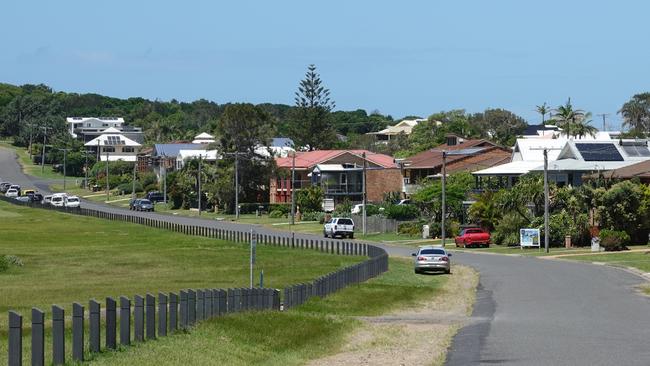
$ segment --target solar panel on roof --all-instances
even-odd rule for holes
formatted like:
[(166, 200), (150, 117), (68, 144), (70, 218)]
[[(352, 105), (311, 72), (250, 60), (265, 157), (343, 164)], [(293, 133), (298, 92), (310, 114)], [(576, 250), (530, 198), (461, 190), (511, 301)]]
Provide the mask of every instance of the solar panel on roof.
[(631, 145), (623, 145), (622, 147), (628, 156), (635, 157), (646, 157), (650, 156), (650, 151), (645, 145), (641, 146)]
[(575, 145), (585, 161), (625, 161), (613, 143), (576, 143)]

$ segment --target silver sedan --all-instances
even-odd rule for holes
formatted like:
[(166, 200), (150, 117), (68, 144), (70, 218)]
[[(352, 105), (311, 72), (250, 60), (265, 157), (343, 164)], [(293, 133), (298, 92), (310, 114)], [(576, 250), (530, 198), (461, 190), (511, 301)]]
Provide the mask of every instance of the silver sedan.
[(418, 252), (412, 254), (414, 257), (414, 272), (417, 274), (429, 271), (443, 271), (447, 274), (451, 273), (451, 265), (450, 258), (452, 254), (447, 252), (444, 248), (433, 246), (424, 246), (419, 248)]

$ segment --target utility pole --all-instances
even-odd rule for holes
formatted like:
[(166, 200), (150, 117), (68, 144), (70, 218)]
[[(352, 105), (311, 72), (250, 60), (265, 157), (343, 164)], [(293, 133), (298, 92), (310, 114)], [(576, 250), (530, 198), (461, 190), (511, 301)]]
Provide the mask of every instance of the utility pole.
[(44, 173), (44, 166), (45, 156), (46, 142), (47, 130), (51, 128), (52, 127), (45, 126), (41, 127), (40, 128), (44, 130), (43, 139), (42, 153), (41, 164), (41, 172)]
[(446, 238), (446, 231), (445, 227), (446, 221), (446, 162), (447, 152), (442, 150), (442, 210), (441, 227), (441, 231), (442, 245), (444, 249)]
[(133, 170), (132, 185), (132, 190), (131, 199), (134, 200), (135, 198), (135, 191), (136, 173), (136, 168), (138, 163), (137, 161), (137, 157), (136, 155), (136, 160), (134, 164)]
[(164, 161), (164, 159), (162, 159), (163, 163), (162, 165), (163, 171), (163, 177), (164, 195), (164, 203), (167, 204), (167, 186), (166, 171), (166, 167)]
[(106, 200), (108, 201), (110, 200), (109, 191), (110, 187), (109, 186), (109, 152), (107, 149), (106, 154)]
[(235, 155), (235, 204), (236, 220), (240, 219), (239, 218), (239, 190), (238, 169), (238, 160), (239, 152), (236, 152)]
[(32, 162), (33, 157), (32, 148), (33, 134), (33, 130), (34, 124), (32, 123), (28, 123), (27, 125), (29, 128), (30, 133), (29, 138), (29, 143), (28, 147), (30, 160), (30, 163), (33, 164), (33, 160)]
[(200, 217), (201, 213), (201, 205), (202, 201), (201, 194), (201, 163), (202, 157), (201, 159), (201, 154), (199, 154), (198, 169), (198, 214)]
[(544, 228), (545, 252), (548, 253), (549, 251), (549, 240), (550, 236), (549, 221), (549, 195), (548, 172), (548, 150), (560, 150), (560, 148), (537, 147), (539, 148), (532, 148), (529, 150), (543, 150), (544, 158), (544, 193), (545, 197), (544, 208)]
[(549, 254), (549, 198), (548, 175), (548, 150), (544, 148), (544, 191), (545, 195), (544, 214), (545, 236), (544, 240), (545, 242), (545, 252)]
[(92, 151), (86, 150), (84, 150), (85, 162), (84, 169), (85, 173), (85, 177), (84, 188), (87, 189), (88, 189), (88, 154), (91, 153), (92, 153)]
[(363, 203), (362, 223), (363, 231), (363, 235), (366, 236), (367, 234), (367, 198), (366, 175), (366, 152), (362, 153), (363, 163), (362, 177)]
[(291, 180), (291, 225), (295, 225), (295, 214), (296, 210), (295, 199), (295, 164), (296, 152), (294, 151), (292, 155), (292, 159)]
[(63, 176), (64, 174), (63, 181), (63, 191), (66, 191), (66, 178), (67, 174), (66, 170), (67, 162), (67, 151), (71, 150), (68, 148), (58, 148), (59, 151), (63, 151), (64, 155)]
[(607, 131), (606, 124), (606, 117), (610, 116), (609, 115), (608, 113), (604, 113), (600, 114), (597, 114), (597, 116), (601, 116), (603, 121), (603, 131)]

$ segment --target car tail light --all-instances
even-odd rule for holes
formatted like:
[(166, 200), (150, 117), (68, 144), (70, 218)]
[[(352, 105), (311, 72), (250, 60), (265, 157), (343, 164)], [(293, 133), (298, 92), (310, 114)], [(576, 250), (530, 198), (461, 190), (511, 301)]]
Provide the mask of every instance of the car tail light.
[(449, 261), (449, 258), (447, 257), (440, 257), (441, 262), (442, 261), (446, 261), (445, 262)]
[(418, 261), (422, 261), (427, 260), (427, 257), (422, 256), (418, 256), (417, 259)]

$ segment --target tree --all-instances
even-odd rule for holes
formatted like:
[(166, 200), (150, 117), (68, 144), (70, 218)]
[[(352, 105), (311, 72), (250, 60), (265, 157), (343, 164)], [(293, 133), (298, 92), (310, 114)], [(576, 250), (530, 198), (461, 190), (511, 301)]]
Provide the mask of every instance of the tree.
[(569, 98), (565, 104), (560, 106), (554, 110), (554, 114), (552, 118), (555, 122), (557, 126), (563, 130), (562, 133), (568, 137), (582, 137), (588, 134), (594, 136), (597, 130), (595, 127), (589, 125), (591, 114), (579, 109), (574, 109)]
[(331, 110), (335, 107), (335, 103), (330, 98), (330, 94), (329, 90), (323, 86), (319, 75), (316, 71), (316, 66), (310, 64), (304, 78), (299, 85), (298, 90), (295, 94), (295, 108), (292, 114), (290, 123), (291, 127), (290, 136), (298, 147), (306, 147), (311, 151), (317, 149), (323, 149), (331, 147), (336, 141), (336, 133), (331, 122)]
[(650, 130), (650, 93), (641, 93), (633, 96), (629, 101), (624, 104), (618, 112), (623, 118), (623, 126), (630, 128), (633, 135), (640, 137), (646, 136)]
[(550, 112), (550, 108), (548, 107), (546, 102), (545, 101), (542, 105), (538, 105), (536, 106), (536, 110), (542, 117), (542, 124), (545, 124), (545, 118), (546, 114)]
[(270, 140), (273, 136), (274, 130), (274, 126), (270, 115), (260, 108), (248, 103), (230, 104), (225, 109), (217, 124), (218, 128), (216, 132), (220, 133), (219, 144), (223, 152), (231, 153), (236, 152), (254, 155), (256, 147), (263, 146), (268, 146)]
[(322, 188), (318, 186), (311, 186), (306, 188), (299, 190), (296, 195), (296, 202), (301, 212), (318, 212), (322, 211), (322, 204), (324, 193)]
[(481, 113), (475, 113), (470, 119), (471, 124), (475, 126), (480, 132), (480, 137), (489, 139), (501, 145), (510, 146), (514, 145), (516, 137), (522, 133), (527, 125), (526, 121), (521, 117), (508, 110), (500, 109), (488, 109)]

